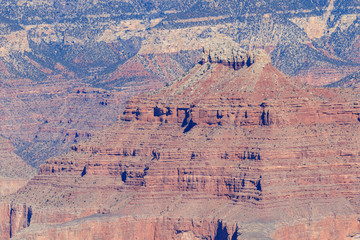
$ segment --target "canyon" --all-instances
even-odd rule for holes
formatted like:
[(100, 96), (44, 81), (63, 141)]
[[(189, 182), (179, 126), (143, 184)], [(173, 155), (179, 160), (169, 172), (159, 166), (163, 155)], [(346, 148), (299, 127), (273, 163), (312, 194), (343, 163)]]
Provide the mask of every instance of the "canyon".
[(85, 1), (49, 0), (37, 1), (8, 0), (0, 3), (0, 239), (212, 239), (216, 240), (229, 239), (359, 239), (359, 161), (360, 155), (359, 50), (360, 2), (353, 0), (295, 1), (203, 0), (172, 1), (136, 0), (107, 0)]
[[(29, 164), (37, 168), (49, 158), (65, 153), (73, 143), (89, 138), (96, 132), (114, 123), (124, 108), (126, 100), (132, 96), (160, 88), (185, 74), (198, 63), (202, 55), (201, 50), (209, 42), (236, 41), (246, 52), (262, 48), (270, 55), (272, 64), (286, 74), (311, 85), (358, 86), (359, 56), (359, 3), (355, 1), (332, 0), (326, 1), (243, 1), (229, 0), (225, 1), (203, 0), (173, 1), (122, 1), (118, 0), (76, 1), (55, 0), (33, 1), (10, 0), (0, 3), (0, 89), (0, 134), (11, 141), (17, 154)], [(59, 115), (56, 109), (63, 109)]]
[(86, 140), (74, 143), (69, 152), (46, 160), (39, 168), (39, 173), (15, 193), (2, 198), (0, 225), (3, 239), (211, 239), (355, 239), (360, 234), (359, 212), (359, 163), (360, 153), (359, 146), (360, 116), (359, 93), (357, 89), (328, 88), (305, 85), (283, 73), (272, 65), (272, 59), (265, 50), (245, 51), (238, 43), (230, 41), (212, 43), (204, 47), (202, 59), (188, 73), (159, 90), (134, 96), (127, 101), (123, 112), (115, 123), (96, 133)]

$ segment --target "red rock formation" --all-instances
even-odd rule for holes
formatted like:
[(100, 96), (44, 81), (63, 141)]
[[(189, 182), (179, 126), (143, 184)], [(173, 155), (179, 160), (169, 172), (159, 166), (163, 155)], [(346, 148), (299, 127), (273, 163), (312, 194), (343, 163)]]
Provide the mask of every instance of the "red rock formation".
[(9, 221), (2, 221), (0, 225), (0, 235), (1, 239), (5, 239), (12, 238), (16, 232), (29, 226), (32, 216), (32, 211), (31, 207), (27, 207), (25, 204), (19, 205), (15, 205), (3, 203), (0, 203), (0, 210), (2, 218), (2, 219), (6, 219)]
[[(237, 235), (236, 228), (226, 225), (219, 221), (196, 220), (179, 218), (175, 219), (169, 218), (148, 219), (140, 217), (129, 217), (123, 218), (116, 216), (106, 216), (98, 215), (90, 218), (85, 218), (78, 221), (70, 222), (55, 226), (49, 226), (44, 234), (43, 227), (37, 225), (36, 229), (29, 232), (25, 230), (18, 235), (13, 239), (38, 239), (41, 237), (49, 239), (90, 239), (96, 237), (100, 239), (117, 239), (119, 240), (134, 239), (213, 239), (214, 236), (220, 239), (224, 239)], [(114, 229), (122, 229), (122, 231), (114, 231)]]
[[(298, 84), (273, 67), (261, 51), (253, 56), (254, 62), (239, 69), (222, 64), (205, 62), (196, 66), (188, 75), (158, 92), (135, 97), (128, 101), (124, 112), (118, 122), (85, 142), (72, 146), (72, 150), (67, 154), (47, 160), (40, 168), (40, 175), (34, 178), (10, 200), (17, 204), (24, 203), (32, 209), (31, 226), (12, 234), (19, 239), (75, 239), (95, 236), (101, 239), (145, 239), (149, 237), (157, 239), (195, 239), (203, 237), (210, 239), (265, 239), (271, 237), (278, 239), (319, 239), (330, 236), (340, 239), (360, 231), (358, 219), (359, 210), (359, 156), (360, 117), (359, 92), (348, 90), (311, 88)], [(202, 224), (194, 224), (197, 218)]]

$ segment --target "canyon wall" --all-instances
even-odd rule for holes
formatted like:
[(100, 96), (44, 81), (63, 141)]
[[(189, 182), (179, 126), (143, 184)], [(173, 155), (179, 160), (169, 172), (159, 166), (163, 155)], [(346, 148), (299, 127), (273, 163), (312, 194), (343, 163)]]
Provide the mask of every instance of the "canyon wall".
[(358, 57), (359, 13), (359, 2), (334, 0), (315, 2), (292, 1), (290, 5), (287, 1), (229, 1), (223, 2), (195, 0), (185, 2), (177, 1), (120, 1), (66, 2), (58, 0), (26, 3), (18, 0), (11, 0), (0, 4), (0, 89), (3, 97), (0, 101), (0, 134), (11, 140), (18, 155), (31, 165), (37, 167), (47, 159), (64, 153), (73, 144), (88, 138), (98, 131), (112, 124), (123, 109), (126, 100), (132, 96), (152, 90), (158, 89), (185, 74), (201, 60), (202, 51), (209, 42), (216, 42), (220, 47), (217, 56), (228, 56), (221, 60), (211, 53), (203, 61), (222, 61), (236, 68), (251, 64), (240, 59), (229, 59), (226, 45), (231, 42), (247, 50), (263, 49), (270, 55), (272, 64), (287, 74), (296, 77), (298, 81), (316, 85), (330, 84), (336, 82), (336, 86), (358, 86), (359, 61)]
[[(73, 239), (94, 236), (103, 239), (146, 238), (150, 236), (159, 239), (200, 239), (320, 239), (324, 236), (339, 239), (354, 236), (360, 232), (358, 219), (360, 198), (358, 194), (360, 184), (358, 179), (360, 106), (358, 90), (344, 89), (316, 88), (303, 85), (287, 76), (271, 65), (270, 60), (262, 50), (243, 55), (244, 50), (238, 50), (232, 59), (255, 59), (236, 68), (222, 61), (201, 61), (185, 76), (173, 82), (161, 90), (131, 98), (116, 123), (106, 128), (86, 141), (74, 144), (67, 154), (48, 159), (39, 169), (39, 174), (13, 195), (6, 198), (8, 202), (23, 209), (31, 208), (31, 220), (29, 225), (19, 224), (10, 231), (14, 239)], [(10, 220), (5, 213), (1, 226), (5, 226)], [(27, 210), (18, 210), (23, 217)], [(210, 51), (205, 50), (204, 60)]]

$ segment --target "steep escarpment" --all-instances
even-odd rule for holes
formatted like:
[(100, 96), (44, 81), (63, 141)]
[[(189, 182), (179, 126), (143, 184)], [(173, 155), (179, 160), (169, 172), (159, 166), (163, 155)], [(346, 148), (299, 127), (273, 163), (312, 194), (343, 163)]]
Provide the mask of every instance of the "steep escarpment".
[[(224, 61), (229, 55), (222, 56), (218, 50), (209, 48), (203, 59), (207, 59), (210, 53), (215, 52), (218, 60), (202, 61), (187, 74), (159, 91), (131, 98), (119, 118), (118, 122), (93, 136), (90, 140), (73, 145), (69, 153), (49, 159), (40, 168), (40, 174), (7, 200), (14, 205), (26, 204), (32, 211), (30, 226), (12, 232), (14, 238), (36, 239), (59, 237), (66, 239), (87, 237), (87, 229), (97, 229), (95, 234), (101, 239), (147, 238), (140, 229), (147, 229), (152, 238), (196, 239), (206, 237), (210, 239), (317, 239), (321, 236), (330, 236), (340, 239), (360, 232), (360, 226), (358, 220), (360, 183), (358, 179), (360, 106), (358, 100), (359, 92), (351, 90), (312, 88), (301, 85), (272, 66), (270, 60), (263, 51), (249, 53), (235, 48), (230, 59), (253, 59), (247, 64), (234, 66)], [(108, 226), (119, 226), (118, 230), (107, 231)], [(6, 217), (1, 219), (1, 224), (10, 222)]]
[(8, 219), (8, 222), (2, 221), (0, 227), (1, 230), (0, 235), (1, 238), (4, 239), (12, 238), (16, 232), (27, 227), (29, 227), (31, 221), (32, 215), (32, 209), (24, 204), (16, 205), (4, 203), (0, 203), (0, 211), (3, 217), (1, 218), (5, 218)]
[[(0, 123), (3, 127), (0, 132), (15, 145), (17, 153), (26, 161), (36, 167), (49, 158), (64, 153), (72, 143), (88, 138), (96, 131), (112, 124), (130, 96), (160, 88), (189, 71), (201, 59), (201, 51), (208, 42), (219, 42), (223, 51), (220, 55), (212, 51), (204, 60), (232, 64), (235, 69), (247, 64), (243, 58), (253, 61), (245, 52), (233, 54), (240, 59), (229, 59), (231, 52), (226, 53), (226, 42), (235, 42), (246, 50), (263, 49), (271, 56), (272, 64), (285, 73), (294, 76), (300, 81), (315, 85), (330, 84), (359, 71), (358, 47), (359, 21), (359, 3), (355, 1), (330, 0), (326, 1), (240, 1), (229, 1), (223, 2), (203, 0), (175, 1), (102, 1), (71, 2), (60, 0), (26, 2), (17, 0), (0, 3), (0, 90), (7, 99), (0, 101), (0, 111), (6, 120)], [(86, 106), (70, 113), (70, 109), (61, 118), (46, 119), (47, 116), (58, 115), (57, 108), (70, 105)], [(79, 127), (94, 121), (86, 115), (94, 115), (94, 119), (101, 119), (95, 129)], [(84, 91), (89, 93), (81, 99), (71, 89), (90, 88)], [(119, 106), (99, 105), (95, 102), (106, 103), (120, 101)], [(51, 89), (49, 95), (38, 92), (43, 88)], [(47, 121), (52, 125), (41, 126)], [(33, 105), (29, 99), (37, 99)], [(63, 124), (71, 119), (72, 124)], [(14, 93), (9, 98), (8, 92)], [(217, 57), (227, 55), (223, 59)], [(83, 137), (75, 138), (76, 134)]]
[[(42, 226), (37, 226), (37, 230), (32, 230), (28, 232), (25, 230), (18, 235), (13, 239), (38, 239), (39, 236), (51, 239), (86, 239), (96, 237), (100, 239), (161, 239), (225, 239), (230, 238), (235, 239), (238, 235), (237, 228), (233, 226), (224, 224), (220, 221), (212, 221), (188, 219), (180, 218), (175, 219), (166, 217), (155, 219), (145, 219), (141, 217), (127, 217), (121, 218), (114, 216), (104, 216), (98, 215), (91, 217), (77, 220), (60, 225), (49, 227), (45, 235)], [(122, 231), (113, 231), (113, 229), (122, 229)]]

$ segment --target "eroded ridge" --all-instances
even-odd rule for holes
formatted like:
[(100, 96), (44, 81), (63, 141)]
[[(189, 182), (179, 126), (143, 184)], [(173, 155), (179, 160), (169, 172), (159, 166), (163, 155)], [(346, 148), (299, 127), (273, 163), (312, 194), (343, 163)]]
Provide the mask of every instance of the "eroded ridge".
[[(185, 230), (193, 239), (204, 237), (215, 238), (217, 232), (212, 230), (221, 223), (221, 239), (244, 239), (272, 237), (279, 239), (316, 239), (317, 234), (341, 238), (359, 230), (358, 215), (359, 170), (358, 166), (360, 155), (359, 142), (360, 108), (357, 91), (311, 88), (298, 84), (272, 66), (265, 55), (249, 53), (254, 61), (248, 66), (235, 69), (217, 60), (205, 61), (197, 65), (185, 76), (157, 92), (138, 96), (129, 100), (117, 123), (99, 133), (88, 141), (73, 145), (69, 153), (49, 160), (40, 167), (40, 174), (14, 196), (13, 203), (25, 201), (32, 210), (31, 225), (18, 234), (50, 236), (55, 232), (75, 230), (63, 223), (75, 219), (81, 230), (91, 225), (101, 226), (101, 216), (87, 217), (93, 214), (109, 215), (111, 224), (127, 225), (125, 216), (143, 216), (134, 226), (143, 226), (144, 221), (153, 229), (164, 227), (172, 229), (172, 238), (181, 239), (176, 233), (184, 233), (176, 221), (188, 223), (189, 219), (202, 219), (203, 224), (195, 224)], [(55, 223), (53, 230), (35, 228), (36, 224)], [(117, 239), (125, 239), (131, 235), (117, 233)], [(140, 232), (133, 230), (131, 238), (141, 237)], [(165, 236), (158, 232), (151, 238), (161, 239)], [(335, 232), (325, 227), (329, 223), (334, 224)], [(210, 231), (209, 235), (203, 235), (204, 227)], [(311, 230), (319, 226), (316, 234)], [(224, 225), (230, 226), (225, 232)], [(171, 220), (158, 220), (164, 217)]]

